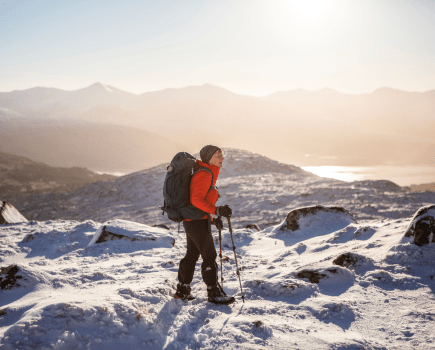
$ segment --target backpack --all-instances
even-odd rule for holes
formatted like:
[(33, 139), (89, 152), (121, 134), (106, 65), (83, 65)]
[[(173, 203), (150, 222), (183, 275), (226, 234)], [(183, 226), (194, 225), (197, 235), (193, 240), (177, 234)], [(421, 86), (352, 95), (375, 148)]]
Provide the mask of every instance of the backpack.
[(201, 166), (196, 172), (194, 169), (196, 162), (196, 158), (192, 155), (186, 152), (180, 152), (175, 155), (167, 169), (166, 177), (164, 181), (163, 190), (164, 203), (163, 207), (159, 207), (163, 210), (162, 216), (166, 212), (169, 219), (175, 222), (180, 222), (186, 219), (198, 220), (203, 218), (207, 214), (210, 220), (209, 214), (193, 206), (190, 202), (190, 187), (192, 176), (200, 171), (208, 171), (211, 175), (211, 185), (209, 190), (214, 188), (213, 183), (214, 180), (212, 172), (207, 168)]

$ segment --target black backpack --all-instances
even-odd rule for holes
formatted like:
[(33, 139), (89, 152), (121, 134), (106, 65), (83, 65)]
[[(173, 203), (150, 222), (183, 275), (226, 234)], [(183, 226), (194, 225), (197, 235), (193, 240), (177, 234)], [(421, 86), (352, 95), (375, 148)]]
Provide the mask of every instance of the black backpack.
[(198, 220), (203, 218), (207, 214), (210, 220), (210, 215), (200, 209), (193, 206), (190, 201), (190, 187), (192, 176), (199, 171), (208, 171), (211, 175), (211, 185), (209, 190), (214, 188), (213, 183), (214, 180), (212, 172), (207, 168), (201, 166), (196, 172), (194, 169), (196, 162), (196, 158), (192, 155), (186, 152), (180, 152), (175, 155), (167, 169), (166, 177), (165, 178), (163, 188), (164, 206), (160, 207), (163, 211), (162, 216), (166, 212), (169, 219), (175, 222), (180, 222), (186, 219)]

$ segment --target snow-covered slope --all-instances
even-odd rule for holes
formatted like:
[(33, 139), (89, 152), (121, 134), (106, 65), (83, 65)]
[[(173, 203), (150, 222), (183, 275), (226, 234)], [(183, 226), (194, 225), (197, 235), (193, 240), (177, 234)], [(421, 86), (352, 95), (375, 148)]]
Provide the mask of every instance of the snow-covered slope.
[[(172, 298), (175, 288), (178, 264), (185, 251), (184, 234), (127, 222), (102, 224), (89, 220), (82, 222), (63, 220), (6, 225), (0, 228), (0, 264), (2, 268), (0, 299), (0, 349), (11, 349), (264, 349), (434, 349), (433, 325), (435, 316), (434, 243), (419, 248), (403, 235), (411, 219), (393, 219), (370, 221), (362, 224), (341, 222), (332, 212), (307, 217), (298, 231), (281, 230), (284, 220), (259, 232), (246, 229), (234, 229), (234, 237), (246, 302), (242, 303), (228, 229), (223, 229), (223, 242), (225, 289), (229, 293), (236, 295), (236, 303), (228, 306), (218, 306), (207, 302), (206, 291), (197, 266), (192, 288), (196, 301), (185, 302)], [(103, 224), (128, 237), (151, 236), (173, 237), (175, 245), (144, 240), (113, 240), (88, 246)], [(343, 253), (353, 257), (346, 263), (335, 264)], [(320, 233), (318, 229), (320, 221), (324, 223)]]
[[(421, 206), (435, 203), (435, 193), (413, 193), (387, 180), (346, 182), (318, 177), (295, 166), (280, 163), (255, 153), (233, 149), (225, 149), (226, 159), (217, 183), (221, 196), (217, 205), (230, 204), (234, 211), (233, 219), (235, 227), (241, 227), (250, 223), (256, 223), (262, 228), (275, 224), (283, 220), (284, 215), (294, 208), (311, 205), (340, 206), (352, 212), (358, 221), (374, 219), (407, 217), (414, 214)], [(162, 216), (159, 208), (163, 203), (162, 189), (167, 163), (158, 166), (121, 177), (114, 182), (92, 184), (68, 194), (50, 194), (10, 200), (27, 218), (35, 220), (70, 219), (82, 221), (89, 219), (100, 222), (116, 218), (130, 220), (150, 225), (163, 223), (175, 229), (176, 225), (169, 221), (166, 216)]]

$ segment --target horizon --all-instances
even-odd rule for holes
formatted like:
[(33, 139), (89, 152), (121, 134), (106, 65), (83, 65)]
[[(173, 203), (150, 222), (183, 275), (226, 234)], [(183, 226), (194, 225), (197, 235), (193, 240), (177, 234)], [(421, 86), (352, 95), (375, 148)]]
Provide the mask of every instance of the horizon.
[(368, 94), (371, 94), (379, 90), (385, 89), (413, 93), (425, 93), (435, 91), (435, 87), (432, 89), (421, 91), (399, 89), (387, 86), (382, 86), (378, 87), (371, 91), (358, 93), (348, 93), (329, 87), (325, 87), (313, 90), (300, 87), (298, 87), (288, 90), (282, 90), (274, 91), (268, 94), (264, 95), (256, 95), (244, 94), (233, 91), (225, 87), (212, 84), (207, 82), (203, 84), (197, 85), (188, 85), (180, 87), (168, 87), (157, 90), (150, 90), (138, 93), (121, 89), (117, 87), (112, 85), (99, 82), (95, 82), (95, 83), (74, 89), (67, 89), (58, 87), (50, 86), (34, 86), (26, 88), (7, 91), (0, 91), (0, 93), (5, 93), (20, 92), (24, 91), (38, 88), (45, 89), (52, 89), (70, 92), (87, 89), (93, 86), (101, 85), (101, 86), (109, 88), (114, 88), (121, 91), (133, 94), (139, 96), (148, 93), (157, 92), (161, 92), (167, 90), (181, 90), (186, 88), (197, 87), (211, 86), (222, 89), (237, 95), (255, 97), (266, 97), (275, 93), (284, 92), (302, 91), (309, 92), (320, 92), (326, 90), (337, 92), (344, 95), (351, 95), (356, 96)]

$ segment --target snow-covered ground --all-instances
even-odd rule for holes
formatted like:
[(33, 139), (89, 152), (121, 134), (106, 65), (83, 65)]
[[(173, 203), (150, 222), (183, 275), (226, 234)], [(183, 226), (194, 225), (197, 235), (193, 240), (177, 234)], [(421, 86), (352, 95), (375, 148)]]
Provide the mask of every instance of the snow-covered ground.
[[(281, 230), (282, 223), (263, 230), (235, 229), (234, 236), (246, 302), (242, 303), (229, 232), (223, 230), (224, 265), (224, 290), (237, 296), (236, 303), (228, 306), (218, 306), (207, 302), (205, 288), (197, 268), (192, 287), (196, 300), (188, 303), (172, 298), (175, 288), (178, 263), (185, 251), (184, 233), (130, 223), (126, 223), (133, 236), (160, 237), (155, 240), (115, 240), (89, 245), (101, 225), (93, 221), (63, 221), (31, 222), (0, 227), (1, 267), (17, 265), (18, 286), (0, 292), (0, 348), (5, 349), (256, 349), (264, 348), (295, 349), (434, 349), (435, 297), (434, 243), (419, 248), (403, 235), (411, 219), (376, 220), (362, 224), (350, 223), (332, 213), (321, 213), (307, 218), (298, 231)], [(332, 261), (344, 253), (353, 253), (360, 261), (347, 267), (335, 265)], [(310, 271), (320, 278), (318, 283), (305, 278), (302, 271)], [(175, 238), (175, 246), (168, 242), (167, 237)]]
[[(0, 267), (18, 266), (1, 272), (0, 311), (0, 349), (8, 349), (290, 349), (435, 349), (435, 247), (433, 243), (420, 247), (413, 244), (413, 238), (403, 237), (413, 215), (420, 206), (435, 203), (435, 193), (412, 193), (387, 181), (346, 183), (317, 177), (297, 169), (244, 151), (228, 151), (226, 162), (218, 183), (222, 196), (219, 203), (228, 203), (234, 208), (233, 231), (245, 299), (242, 303), (227, 223), (223, 231), (224, 287), (227, 293), (236, 295), (236, 304), (219, 306), (207, 302), (205, 286), (200, 275), (199, 260), (192, 286), (195, 301), (185, 302), (171, 297), (175, 290), (178, 265), (186, 250), (184, 231), (173, 224), (170, 231), (150, 225), (167, 222), (156, 207), (161, 201), (161, 184), (165, 167), (158, 167), (125, 176), (112, 183), (97, 183), (66, 195), (48, 195), (31, 198), (16, 207), (21, 210), (34, 203), (34, 216), (52, 215), (60, 220), (36, 221), (0, 226)], [(288, 212), (297, 207), (314, 204), (341, 206), (353, 213), (356, 221), (334, 212), (320, 212), (300, 219), (298, 230), (282, 229)], [(105, 227), (129, 238), (95, 243)], [(242, 228), (247, 223), (257, 223), (262, 231)], [(118, 221), (114, 218), (127, 219), (135, 222)]]

